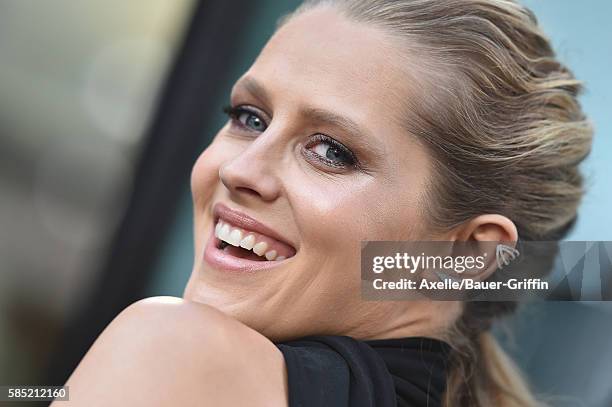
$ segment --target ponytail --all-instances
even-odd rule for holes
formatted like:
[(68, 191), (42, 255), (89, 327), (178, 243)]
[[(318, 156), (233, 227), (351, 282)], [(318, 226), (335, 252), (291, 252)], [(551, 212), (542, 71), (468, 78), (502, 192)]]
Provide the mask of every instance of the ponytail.
[[(464, 311), (464, 315), (452, 330), (449, 341), (453, 349), (450, 356), (450, 368), (444, 400), (444, 407), (544, 407), (545, 404), (537, 400), (533, 395), (517, 366), (500, 346), (495, 338), (488, 329), (483, 329), (482, 325), (486, 319), (476, 319), (474, 309), (498, 309), (489, 312), (499, 312), (499, 303), (484, 303), (479, 305), (473, 304)], [(473, 324), (481, 323), (480, 329), (476, 329)]]
[(489, 332), (484, 332), (479, 335), (478, 341), (483, 367), (490, 385), (489, 388), (493, 398), (493, 403), (490, 405), (508, 407), (534, 407), (536, 406), (541, 407), (544, 405), (537, 401), (531, 392), (519, 369), (513, 361), (500, 346), (494, 336)]

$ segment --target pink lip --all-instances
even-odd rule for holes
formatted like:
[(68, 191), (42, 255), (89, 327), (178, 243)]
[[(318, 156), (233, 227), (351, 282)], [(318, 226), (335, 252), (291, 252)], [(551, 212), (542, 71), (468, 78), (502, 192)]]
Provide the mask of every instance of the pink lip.
[(204, 261), (214, 268), (223, 271), (246, 272), (255, 272), (273, 268), (289, 260), (287, 259), (280, 261), (259, 261), (244, 259), (232, 256), (222, 250), (217, 248), (216, 245), (218, 240), (214, 235), (214, 227), (210, 233), (209, 238), (204, 251)]
[(251, 217), (241, 212), (232, 209), (221, 203), (216, 203), (213, 208), (214, 224), (220, 218), (238, 227), (265, 235), (284, 243), (295, 248), (292, 244), (291, 244), (282, 236), (274, 230)]
[[(245, 259), (232, 256), (217, 247), (218, 239), (214, 236), (214, 226), (210, 232), (204, 252), (204, 261), (214, 268), (223, 271), (246, 272), (253, 272), (271, 269), (291, 259), (290, 258), (279, 261), (258, 261)], [(285, 243), (287, 241), (273, 230), (247, 215), (229, 208), (221, 203), (216, 203), (213, 208), (214, 224), (220, 218), (239, 227), (263, 234)]]

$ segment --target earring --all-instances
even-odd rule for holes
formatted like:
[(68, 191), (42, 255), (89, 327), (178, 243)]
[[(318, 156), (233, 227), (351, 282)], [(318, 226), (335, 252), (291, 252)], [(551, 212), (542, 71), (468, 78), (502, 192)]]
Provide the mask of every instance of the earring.
[(496, 248), (496, 257), (498, 268), (502, 269), (503, 267), (508, 265), (520, 255), (520, 253), (517, 249), (510, 246), (504, 245), (499, 243)]

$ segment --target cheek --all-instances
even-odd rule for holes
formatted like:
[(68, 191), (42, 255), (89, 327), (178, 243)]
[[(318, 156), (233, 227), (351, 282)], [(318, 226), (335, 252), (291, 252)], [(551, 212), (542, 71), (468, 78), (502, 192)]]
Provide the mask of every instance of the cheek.
[(363, 240), (409, 240), (415, 238), (422, 227), (421, 203), (416, 189), (384, 186), (377, 180), (373, 179), (364, 182), (343, 182), (336, 185), (314, 185), (310, 188), (305, 188), (305, 183), (301, 184), (300, 190), (295, 192), (298, 197), (295, 212), (302, 215), (299, 221), (304, 232), (304, 241), (320, 250), (329, 251), (329, 248), (350, 250), (359, 252), (359, 243)]
[(226, 158), (223, 155), (223, 150), (217, 143), (213, 142), (207, 149), (203, 151), (193, 166), (191, 174), (191, 186), (194, 214), (194, 235), (195, 253), (197, 257), (203, 248), (205, 234), (208, 229), (206, 223), (210, 218), (206, 216), (215, 193), (218, 189), (220, 183), (219, 176), (219, 169)]
[(198, 157), (192, 169), (191, 176), (191, 190), (195, 208), (202, 208), (204, 204), (210, 200), (219, 181), (219, 169), (225, 159), (214, 142)]

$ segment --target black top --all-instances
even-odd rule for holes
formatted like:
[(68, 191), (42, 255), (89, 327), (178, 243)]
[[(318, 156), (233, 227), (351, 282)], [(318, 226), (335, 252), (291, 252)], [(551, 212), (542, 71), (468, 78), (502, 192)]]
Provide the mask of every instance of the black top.
[(421, 337), (361, 341), (345, 336), (310, 336), (298, 340), (276, 344), (284, 356), (287, 368), (289, 392), (289, 407), (337, 406), (342, 407), (439, 407), (445, 390), (448, 359), (450, 347), (447, 343), (434, 339)]

